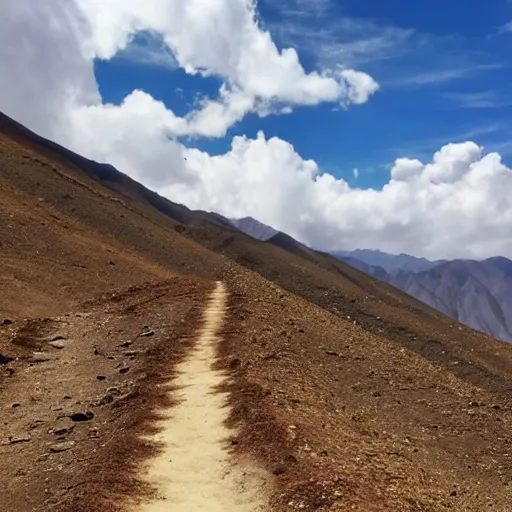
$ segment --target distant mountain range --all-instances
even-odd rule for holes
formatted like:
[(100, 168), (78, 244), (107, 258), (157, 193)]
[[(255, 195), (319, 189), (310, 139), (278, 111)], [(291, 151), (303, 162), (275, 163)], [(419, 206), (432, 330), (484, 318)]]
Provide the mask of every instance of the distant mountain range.
[(406, 255), (392, 255), (378, 251), (360, 250), (351, 252), (337, 252), (332, 255), (360, 270), (400, 289), (460, 322), (503, 341), (512, 342), (512, 261), (502, 257), (495, 257), (480, 261), (471, 260), (431, 261)]
[(399, 271), (403, 271), (416, 273), (428, 270), (446, 262), (446, 260), (431, 261), (424, 258), (418, 258), (405, 254), (395, 255), (375, 250), (358, 249), (354, 251), (343, 251), (331, 252), (332, 255), (340, 259), (352, 258), (362, 262), (371, 267), (382, 267), (387, 273), (394, 273)]
[[(374, 250), (332, 251), (332, 255), (359, 270), (390, 284), (464, 324), (503, 341), (512, 342), (512, 261), (502, 257), (490, 258), (482, 261), (470, 260), (439, 260), (433, 261), (404, 254), (396, 255)], [(248, 217), (240, 220), (229, 220), (233, 225), (253, 238), (266, 241), (278, 236), (280, 232), (252, 218)]]

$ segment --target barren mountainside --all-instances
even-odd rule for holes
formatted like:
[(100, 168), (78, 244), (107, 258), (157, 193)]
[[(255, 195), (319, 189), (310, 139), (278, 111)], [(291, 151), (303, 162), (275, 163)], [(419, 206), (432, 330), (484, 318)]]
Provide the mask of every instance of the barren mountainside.
[(403, 255), (397, 256), (381, 253), (375, 257), (375, 251), (355, 251), (343, 253), (336, 253), (341, 260), (362, 271), (394, 286), (460, 322), (500, 340), (512, 342), (512, 261), (502, 257), (489, 258), (483, 261), (463, 260), (430, 262), (426, 260)]
[[(165, 503), (166, 496), (145, 477), (148, 464), (168, 452), (152, 436), (159, 435), (163, 416), (172, 428), (173, 411), (180, 418), (180, 388), (168, 384), (192, 359), (205, 332), (219, 336), (210, 369), (226, 380), (212, 391), (225, 397), (225, 417), (204, 417), (230, 429), (218, 452), (236, 468), (250, 461), (250, 470), (239, 473), (245, 490), (257, 482), (268, 511), (455, 511), (510, 510), (512, 473), (510, 446), (512, 439), (512, 347), (468, 328), (401, 291), (329, 255), (317, 252), (279, 232), (258, 241), (219, 215), (189, 209), (159, 196), (110, 166), (92, 162), (38, 136), (5, 116), (0, 117), (0, 397), (3, 421), (0, 427), (0, 502), (5, 510), (81, 512), (136, 511), (145, 499)], [(483, 279), (508, 279), (508, 262), (499, 259), (468, 279), (468, 288), (477, 291)], [(466, 278), (455, 270), (454, 277), (438, 277), (447, 290)], [(505, 289), (497, 285), (489, 290), (499, 298)], [(209, 314), (213, 302), (222, 322)], [(193, 439), (178, 444), (186, 451)]]

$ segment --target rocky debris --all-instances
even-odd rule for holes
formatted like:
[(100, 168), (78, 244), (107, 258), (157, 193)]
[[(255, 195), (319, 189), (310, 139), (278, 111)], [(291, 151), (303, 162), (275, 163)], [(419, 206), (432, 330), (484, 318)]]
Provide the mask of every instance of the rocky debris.
[(45, 362), (54, 360), (55, 358), (54, 356), (48, 353), (44, 352), (34, 352), (32, 356), (32, 362)]
[(61, 341), (52, 341), (47, 344), (53, 347), (57, 349), (61, 349), (65, 348), (65, 344)]
[(324, 352), (328, 355), (334, 356), (338, 356), (339, 355), (338, 352), (337, 352), (333, 350), (327, 350)]
[(134, 357), (141, 353), (137, 350), (131, 350), (129, 351), (125, 351), (123, 355), (127, 357)]
[(21, 406), (21, 404), (17, 402), (16, 402), (12, 404), (11, 407), (11, 408), (15, 409), (13, 408), (17, 408)]
[(5, 319), (2, 321), (2, 325), (4, 326), (8, 326), (13, 324), (12, 320), (8, 319)]
[(57, 436), (62, 436), (71, 433), (75, 426), (72, 420), (68, 418), (60, 418), (57, 422), (54, 427), (49, 430), (49, 433), (53, 434)]
[(32, 430), (33, 430), (39, 427), (43, 424), (44, 424), (44, 421), (39, 419), (37, 420), (32, 421), (30, 425), (29, 424), (29, 429)]
[(89, 429), (88, 434), (90, 438), (94, 439), (98, 439), (99, 437), (99, 430), (97, 427), (93, 427)]
[(13, 361), (14, 359), (14, 358), (4, 355), (0, 353), (0, 364), (3, 365), (7, 364)]
[(90, 411), (86, 411), (85, 413), (83, 412), (77, 412), (70, 415), (69, 416), (70, 419), (74, 422), (84, 422), (91, 421), (94, 417), (94, 413)]
[(9, 444), (15, 444), (32, 441), (30, 435), (26, 434), (21, 434), (19, 435), (9, 436), (8, 440)]
[(154, 335), (155, 333), (155, 331), (153, 330), (145, 330), (138, 336), (143, 337), (149, 337)]
[(113, 403), (116, 398), (120, 395), (120, 391), (116, 388), (113, 388), (117, 391), (107, 391), (107, 392), (97, 403), (98, 406), (104, 406)]
[(102, 381), (106, 380), (106, 376), (103, 375), (99, 375), (96, 377), (98, 381)]
[(107, 390), (105, 395), (97, 402), (96, 406), (104, 406), (112, 403), (118, 400), (120, 400), (129, 395), (129, 391), (124, 393), (120, 388), (116, 387), (111, 387), (107, 389)]
[(54, 453), (57, 453), (66, 451), (74, 447), (76, 443), (73, 441), (64, 441), (66, 442), (57, 443), (50, 446), (50, 451)]
[(117, 346), (117, 347), (122, 348), (127, 348), (134, 343), (132, 342), (134, 341), (128, 340), (118, 345)]

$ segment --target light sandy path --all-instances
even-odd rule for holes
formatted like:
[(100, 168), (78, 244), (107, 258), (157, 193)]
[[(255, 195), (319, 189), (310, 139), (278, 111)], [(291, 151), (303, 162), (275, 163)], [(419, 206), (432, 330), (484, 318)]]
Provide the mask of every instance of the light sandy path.
[(166, 411), (162, 411), (161, 432), (150, 438), (164, 447), (162, 452), (146, 466), (143, 478), (158, 488), (159, 496), (157, 500), (137, 507), (138, 512), (252, 512), (264, 510), (264, 489), (266, 473), (251, 465), (232, 462), (228, 451), (226, 439), (234, 433), (223, 424), (230, 412), (226, 404), (227, 395), (214, 390), (227, 379), (224, 373), (211, 369), (216, 357), (216, 347), (220, 340), (217, 334), (224, 321), (227, 307), (227, 293), (223, 284), (219, 282), (209, 300), (204, 313), (203, 326), (199, 331), (196, 346), (185, 361), (177, 366), (177, 376), (170, 384), (170, 391), (175, 399), (177, 393), (181, 403)]

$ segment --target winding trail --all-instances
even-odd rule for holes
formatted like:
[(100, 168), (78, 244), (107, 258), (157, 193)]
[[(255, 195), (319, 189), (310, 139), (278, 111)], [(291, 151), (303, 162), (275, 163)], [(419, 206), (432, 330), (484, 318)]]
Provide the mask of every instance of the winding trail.
[(225, 319), (227, 308), (227, 293), (224, 284), (219, 281), (210, 297), (204, 312), (203, 325), (198, 334), (196, 345), (187, 358), (177, 366), (177, 377), (170, 382), (170, 391), (176, 399), (176, 392), (180, 401), (176, 406), (161, 412), (160, 432), (149, 439), (162, 446), (162, 451), (145, 466), (142, 477), (158, 489), (158, 499), (141, 505), (136, 509), (140, 512), (254, 512), (264, 510), (264, 489), (266, 473), (250, 464), (235, 463), (228, 452), (227, 439), (234, 433), (224, 425), (230, 410), (226, 405), (227, 394), (217, 392), (216, 388), (226, 380), (224, 372), (213, 370), (212, 365), (216, 359), (216, 347), (220, 341), (218, 333)]

